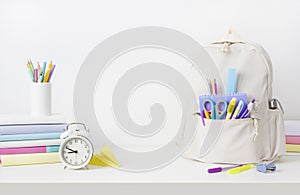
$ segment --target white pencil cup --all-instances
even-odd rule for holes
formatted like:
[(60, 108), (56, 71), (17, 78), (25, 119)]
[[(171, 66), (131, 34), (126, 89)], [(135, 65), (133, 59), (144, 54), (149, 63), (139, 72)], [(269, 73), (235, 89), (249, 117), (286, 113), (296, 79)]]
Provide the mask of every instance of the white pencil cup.
[(32, 83), (31, 86), (31, 115), (34, 116), (50, 116), (52, 113), (52, 95), (51, 91), (52, 91), (51, 83)]

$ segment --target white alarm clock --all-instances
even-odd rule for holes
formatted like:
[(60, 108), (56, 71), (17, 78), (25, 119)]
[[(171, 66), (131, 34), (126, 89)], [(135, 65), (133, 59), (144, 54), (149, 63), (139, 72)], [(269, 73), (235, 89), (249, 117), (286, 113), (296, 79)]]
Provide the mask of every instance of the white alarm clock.
[[(59, 150), (60, 158), (62, 162), (65, 166), (64, 168), (77, 169), (87, 167), (92, 157), (94, 152), (92, 143), (86, 136), (88, 131), (86, 127), (83, 123), (71, 123), (67, 125), (66, 130), (63, 134), (62, 132), (61, 138), (63, 139)], [(83, 130), (77, 127), (82, 126)], [(75, 129), (71, 129), (71, 127), (76, 127)]]

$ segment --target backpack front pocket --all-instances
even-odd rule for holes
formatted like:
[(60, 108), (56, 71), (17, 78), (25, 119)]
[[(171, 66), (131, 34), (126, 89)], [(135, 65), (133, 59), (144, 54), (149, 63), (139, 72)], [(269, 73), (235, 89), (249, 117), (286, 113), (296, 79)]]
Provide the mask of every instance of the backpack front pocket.
[(192, 153), (194, 155), (193, 159), (205, 162), (216, 163), (240, 164), (257, 163), (261, 161), (260, 146), (262, 145), (256, 140), (261, 140), (256, 138), (260, 135), (257, 132), (257, 127), (255, 119), (247, 118), (248, 119), (224, 120), (205, 120), (206, 126), (202, 128), (199, 128), (197, 134), (194, 139), (187, 154), (191, 157)]

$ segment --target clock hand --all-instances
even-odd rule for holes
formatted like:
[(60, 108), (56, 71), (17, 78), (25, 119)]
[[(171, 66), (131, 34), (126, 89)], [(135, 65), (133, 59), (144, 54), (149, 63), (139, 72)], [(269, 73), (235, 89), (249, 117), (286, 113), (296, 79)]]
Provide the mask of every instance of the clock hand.
[(71, 149), (67, 146), (66, 145), (66, 149), (70, 150), (72, 152), (67, 152), (70, 153), (78, 153), (78, 151), (76, 150)]
[(78, 153), (78, 151), (73, 151), (75, 152), (68, 152), (68, 154), (73, 153)]

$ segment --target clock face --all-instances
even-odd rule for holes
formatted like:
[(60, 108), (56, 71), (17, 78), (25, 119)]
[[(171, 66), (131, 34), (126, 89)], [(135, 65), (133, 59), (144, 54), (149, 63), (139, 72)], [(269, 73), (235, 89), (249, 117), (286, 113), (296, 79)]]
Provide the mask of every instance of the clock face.
[(80, 136), (73, 136), (75, 137), (70, 137), (63, 141), (63, 142), (60, 148), (60, 155), (61, 159), (66, 166), (70, 168), (75, 168), (73, 169), (85, 167), (88, 164), (92, 157), (93, 153), (93, 149), (92, 145), (89, 140), (84, 137)]

